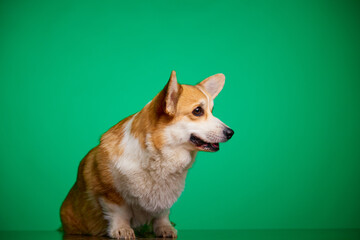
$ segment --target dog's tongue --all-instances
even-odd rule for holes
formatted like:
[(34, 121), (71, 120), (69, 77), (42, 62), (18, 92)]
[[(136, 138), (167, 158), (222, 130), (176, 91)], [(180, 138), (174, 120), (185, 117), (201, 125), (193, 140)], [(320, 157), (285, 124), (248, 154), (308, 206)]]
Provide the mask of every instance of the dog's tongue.
[(219, 147), (219, 143), (211, 143), (211, 146), (214, 148), (218, 148)]
[(220, 150), (219, 149), (219, 143), (208, 143), (201, 146), (204, 148), (210, 149), (214, 151)]

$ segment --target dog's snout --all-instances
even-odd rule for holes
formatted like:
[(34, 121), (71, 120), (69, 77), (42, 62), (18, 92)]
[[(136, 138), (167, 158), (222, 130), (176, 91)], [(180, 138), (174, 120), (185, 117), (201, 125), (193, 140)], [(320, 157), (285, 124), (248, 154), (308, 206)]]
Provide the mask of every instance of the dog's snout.
[(225, 128), (223, 131), (224, 134), (228, 140), (233, 136), (234, 132), (233, 130), (229, 128)]

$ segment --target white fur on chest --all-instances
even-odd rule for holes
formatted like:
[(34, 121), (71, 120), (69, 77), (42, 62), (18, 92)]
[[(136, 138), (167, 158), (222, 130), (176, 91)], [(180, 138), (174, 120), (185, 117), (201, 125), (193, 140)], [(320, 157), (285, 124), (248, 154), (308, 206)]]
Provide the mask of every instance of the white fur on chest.
[(113, 174), (115, 181), (116, 188), (125, 200), (129, 204), (136, 208), (139, 207), (152, 215), (155, 215), (170, 208), (175, 202), (183, 191), (187, 172), (194, 158), (189, 151), (181, 148), (168, 147), (164, 147), (160, 153), (154, 150), (151, 143), (147, 141), (147, 149), (143, 149), (137, 139), (130, 132), (132, 122), (132, 118), (126, 125), (124, 131), (123, 139), (120, 147), (124, 150), (120, 156), (116, 156), (113, 162), (114, 163)]

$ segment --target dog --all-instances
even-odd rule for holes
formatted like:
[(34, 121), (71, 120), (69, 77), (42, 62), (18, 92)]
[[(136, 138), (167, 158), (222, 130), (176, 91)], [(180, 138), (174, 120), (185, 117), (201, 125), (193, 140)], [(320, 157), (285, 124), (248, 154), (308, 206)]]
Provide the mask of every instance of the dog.
[(170, 208), (177, 201), (183, 190), (188, 169), (193, 165), (197, 151), (215, 152), (219, 150), (219, 143), (228, 141), (235, 132), (212, 114), (214, 99), (224, 87), (225, 77), (222, 73), (211, 76), (196, 85), (181, 85), (177, 82), (176, 73), (172, 71), (170, 78), (163, 90), (154, 97), (141, 111), (122, 120), (101, 136), (100, 143), (87, 154), (80, 163), (78, 170), (77, 179), (61, 206), (60, 215), (64, 234), (81, 234), (131, 239), (135, 239), (134, 228), (151, 223), (155, 236), (177, 238), (177, 231), (172, 225), (169, 219)]

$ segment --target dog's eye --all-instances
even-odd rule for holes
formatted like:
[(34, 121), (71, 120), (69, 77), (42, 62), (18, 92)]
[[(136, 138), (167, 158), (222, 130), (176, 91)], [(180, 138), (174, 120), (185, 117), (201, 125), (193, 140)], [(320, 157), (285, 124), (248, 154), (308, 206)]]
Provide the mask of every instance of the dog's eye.
[(203, 115), (204, 113), (204, 112), (203, 108), (199, 107), (198, 107), (194, 109), (192, 113), (194, 114), (192, 115), (198, 116), (198, 117)]

